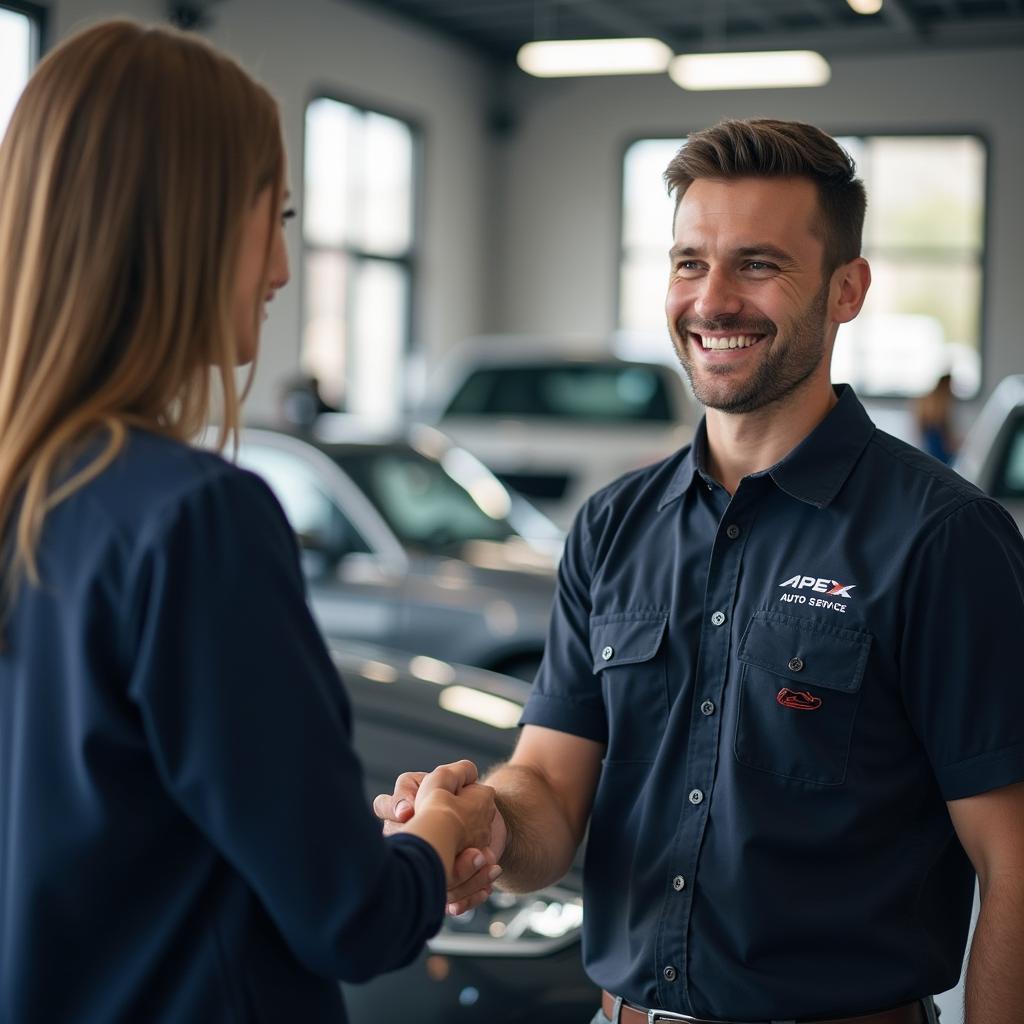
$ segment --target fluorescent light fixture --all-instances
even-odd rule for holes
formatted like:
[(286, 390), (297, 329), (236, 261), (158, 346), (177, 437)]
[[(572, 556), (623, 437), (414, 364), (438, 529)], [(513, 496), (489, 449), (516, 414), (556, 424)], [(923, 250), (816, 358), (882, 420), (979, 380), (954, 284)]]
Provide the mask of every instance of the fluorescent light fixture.
[(883, 0), (847, 0), (849, 7), (858, 14), (865, 15), (870, 15), (878, 13), (881, 9), (883, 4)]
[(821, 55), (813, 51), (764, 51), (681, 55), (673, 60), (669, 68), (669, 75), (676, 84), (687, 90), (712, 90), (822, 86), (830, 79), (830, 66)]
[(527, 43), (517, 53), (517, 63), (522, 70), (537, 77), (566, 77), (663, 73), (672, 58), (672, 50), (665, 43), (653, 38), (621, 38), (611, 39), (547, 40)]

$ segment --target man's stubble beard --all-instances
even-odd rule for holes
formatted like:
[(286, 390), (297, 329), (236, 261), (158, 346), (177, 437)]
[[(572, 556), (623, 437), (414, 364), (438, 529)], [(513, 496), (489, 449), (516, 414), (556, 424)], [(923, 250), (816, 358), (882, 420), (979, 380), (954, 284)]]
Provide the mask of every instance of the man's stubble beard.
[[(672, 337), (677, 357), (691, 384), (695, 397), (703, 406), (734, 414), (749, 413), (784, 399), (796, 390), (818, 370), (825, 355), (825, 323), (829, 289), (827, 281), (806, 308), (794, 321), (785, 338), (784, 346), (777, 349), (770, 347), (750, 378), (742, 384), (733, 384), (729, 379), (733, 370), (729, 366), (703, 368), (701, 377), (694, 373), (690, 349), (689, 332), (703, 324), (706, 330), (725, 331), (734, 330), (738, 333), (766, 333), (762, 330), (744, 330), (742, 320), (725, 318), (715, 321), (680, 320), (676, 326), (677, 336)], [(767, 339), (757, 344), (770, 345), (779, 336), (773, 332), (771, 342)], [(721, 387), (713, 387), (716, 378), (721, 381)]]

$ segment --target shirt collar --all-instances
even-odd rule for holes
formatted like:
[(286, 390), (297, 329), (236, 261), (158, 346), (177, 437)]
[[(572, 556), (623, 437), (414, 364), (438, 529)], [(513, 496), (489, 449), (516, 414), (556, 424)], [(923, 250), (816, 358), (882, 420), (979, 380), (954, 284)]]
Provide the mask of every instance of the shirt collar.
[[(819, 508), (825, 508), (838, 493), (876, 429), (850, 385), (835, 385), (837, 403), (811, 433), (778, 463), (755, 476), (769, 475), (780, 489), (795, 498)], [(707, 448), (706, 424), (702, 417), (691, 444), (666, 488), (659, 506), (659, 510), (684, 493), (692, 485), (695, 475), (705, 476)]]

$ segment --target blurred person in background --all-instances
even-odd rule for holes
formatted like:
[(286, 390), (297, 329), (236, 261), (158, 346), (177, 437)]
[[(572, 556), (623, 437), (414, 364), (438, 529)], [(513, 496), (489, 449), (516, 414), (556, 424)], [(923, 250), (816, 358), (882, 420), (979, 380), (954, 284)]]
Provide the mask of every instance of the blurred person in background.
[(493, 797), (464, 762), (417, 798), (417, 824), (403, 836), (385, 840), (364, 801), (361, 769), (352, 750), (350, 705), (306, 606), (295, 540), (279, 506), (260, 479), (186, 443), (204, 423), (216, 391), (227, 440), (239, 423), (235, 370), (255, 359), (265, 305), (287, 281), (285, 161), (276, 104), (239, 66), (193, 36), (121, 21), (100, 24), (69, 39), (42, 62), (20, 99), (0, 149), (0, 546), (3, 561), (0, 669), (0, 1022), (345, 1021), (338, 978), (356, 981), (409, 962), (440, 925), (457, 850), (487, 844)]
[[(731, 120), (691, 135), (664, 174), (676, 201), (665, 310), (673, 346), (706, 412), (691, 445), (598, 491), (581, 510), (565, 545), (548, 641), (512, 759), (487, 774), (499, 807), (488, 857), (504, 868), (499, 886), (524, 892), (552, 884), (567, 870), (589, 827), (584, 876), (584, 960), (589, 976), (606, 991), (592, 1024), (683, 1021), (848, 1024), (936, 1024), (933, 994), (953, 987), (960, 977), (977, 875), (982, 901), (966, 978), (968, 1024), (1020, 1024), (1024, 1011), (1024, 693), (1014, 641), (1024, 630), (1024, 541), (1005, 509), (945, 467), (874, 426), (850, 386), (831, 383), (831, 356), (838, 328), (859, 315), (871, 280), (860, 246), (866, 198), (851, 159), (828, 135), (809, 124)], [(411, 772), (374, 803), (389, 832), (414, 819), (416, 793), (432, 776)], [(483, 871), (464, 878), (449, 893), (456, 913), (480, 901), (490, 885)]]
[(940, 376), (932, 390), (915, 401), (913, 408), (920, 448), (947, 465), (952, 462), (958, 447), (953, 421), (954, 400), (951, 375), (947, 373)]

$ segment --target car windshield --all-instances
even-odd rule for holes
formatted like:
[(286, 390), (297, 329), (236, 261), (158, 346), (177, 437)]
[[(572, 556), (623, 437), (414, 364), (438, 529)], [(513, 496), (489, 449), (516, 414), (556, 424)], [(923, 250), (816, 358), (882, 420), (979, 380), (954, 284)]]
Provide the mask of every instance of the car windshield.
[(448, 454), (455, 464), (445, 467), (444, 460), (436, 461), (411, 448), (388, 448), (381, 450), (332, 451), (332, 457), (360, 488), (404, 544), (432, 551), (438, 551), (475, 540), (503, 541), (518, 534), (505, 517), (509, 510), (509, 496), (497, 480), (479, 466), (459, 467), (459, 451)]
[(595, 422), (645, 421), (650, 422), (670, 422), (673, 418), (671, 403), (663, 377), (655, 367), (599, 363), (522, 365), (480, 368), (470, 373), (450, 404), (444, 415), (538, 417)]
[(1001, 468), (998, 475), (994, 492), (996, 497), (1001, 498), (1019, 499), (1024, 498), (1024, 412), (1021, 412), (1011, 427)]

